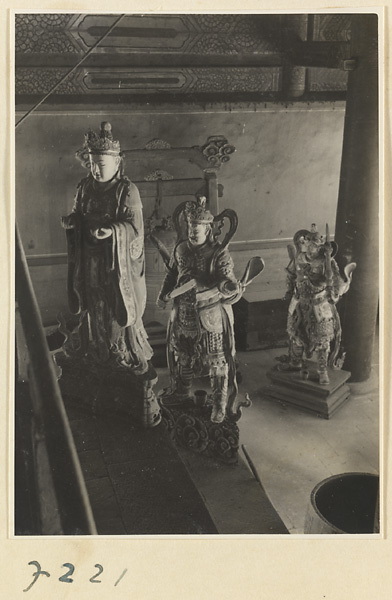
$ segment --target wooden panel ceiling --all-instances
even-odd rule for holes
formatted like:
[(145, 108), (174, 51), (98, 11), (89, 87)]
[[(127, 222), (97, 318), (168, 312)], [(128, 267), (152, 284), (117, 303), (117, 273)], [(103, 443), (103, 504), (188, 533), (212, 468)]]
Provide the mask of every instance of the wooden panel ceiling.
[[(124, 15), (118, 25), (66, 79), (45, 102), (79, 102), (88, 99), (98, 103), (103, 96), (106, 102), (156, 100), (213, 100), (290, 98), (311, 95), (345, 93), (347, 78), (344, 61), (350, 54), (349, 46), (351, 15), (339, 14), (327, 15), (205, 14), (137, 15)], [(49, 91), (101, 39), (119, 15), (69, 14), (34, 14), (15, 15), (15, 81), (16, 103), (34, 102)]]

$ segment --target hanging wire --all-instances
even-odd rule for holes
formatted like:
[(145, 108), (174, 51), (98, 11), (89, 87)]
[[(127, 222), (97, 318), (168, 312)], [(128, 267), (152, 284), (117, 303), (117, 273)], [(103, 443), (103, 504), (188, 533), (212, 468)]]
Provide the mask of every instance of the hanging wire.
[(44, 97), (23, 115), (19, 121), (15, 124), (15, 129), (34, 111), (61, 85), (67, 77), (69, 77), (96, 48), (113, 30), (123, 18), (126, 14), (121, 14), (105, 33), (87, 52), (61, 79), (54, 85)]

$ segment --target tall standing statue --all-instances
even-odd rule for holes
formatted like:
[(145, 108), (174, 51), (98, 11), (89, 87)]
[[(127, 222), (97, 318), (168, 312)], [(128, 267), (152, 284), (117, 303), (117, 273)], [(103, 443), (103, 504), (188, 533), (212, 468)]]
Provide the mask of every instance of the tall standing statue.
[(66, 229), (68, 248), (68, 299), (71, 312), (80, 315), (79, 329), (82, 354), (90, 357), (97, 362), (111, 362), (115, 365), (129, 368), (140, 375), (148, 370), (148, 360), (153, 356), (142, 321), (146, 300), (143, 217), (142, 206), (138, 189), (123, 173), (123, 161), (119, 141), (113, 139), (110, 122), (102, 122), (100, 134), (89, 130), (85, 135), (83, 153), (88, 153), (90, 174), (79, 182), (72, 213), (62, 219), (62, 225)]
[(329, 239), (328, 224), (325, 239), (318, 231), (314, 223), (310, 230), (299, 230), (293, 237), (294, 246), (288, 246), (290, 261), (287, 270), (287, 297), (291, 299), (288, 312), (287, 329), (289, 336), (289, 363), (284, 368), (291, 370), (302, 370), (304, 354), (309, 359), (315, 352), (317, 356), (319, 384), (329, 385), (328, 366), (336, 367), (339, 354), (341, 335), (341, 325), (336, 305), (342, 295), (348, 291), (356, 264), (352, 262), (344, 268), (345, 278), (340, 275), (338, 266), (333, 257), (337, 251), (337, 245)]
[[(231, 410), (238, 391), (236, 377), (232, 304), (239, 300), (246, 286), (262, 269), (264, 265), (261, 260), (256, 258), (241, 281), (237, 280), (227, 245), (237, 226), (237, 214), (228, 208), (215, 218), (206, 207), (206, 198), (202, 196), (196, 200), (183, 203), (177, 208), (173, 216), (173, 221), (179, 233), (180, 218), (185, 218), (186, 235), (179, 240), (170, 258), (166, 257), (167, 273), (157, 300), (158, 306), (164, 307), (169, 300), (173, 300), (173, 308), (167, 333), (168, 361), (171, 378), (171, 387), (169, 394), (173, 402), (180, 402), (190, 397), (193, 377), (209, 375), (212, 394), (212, 406), (211, 421), (221, 423), (226, 415), (226, 409)], [(212, 225), (214, 221), (222, 224), (225, 217), (229, 218), (230, 230), (221, 244), (216, 238), (220, 233), (220, 229), (214, 234)]]

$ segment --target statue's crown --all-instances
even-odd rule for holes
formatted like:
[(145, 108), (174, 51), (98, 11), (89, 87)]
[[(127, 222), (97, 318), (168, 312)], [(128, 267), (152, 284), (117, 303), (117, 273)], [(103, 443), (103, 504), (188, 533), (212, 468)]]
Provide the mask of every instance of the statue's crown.
[(320, 245), (324, 243), (324, 236), (319, 233), (316, 223), (312, 223), (310, 233), (310, 237), (311, 241)]
[(300, 230), (296, 232), (293, 238), (294, 243), (297, 245), (299, 241), (303, 238), (306, 240), (311, 241), (319, 245), (325, 244), (324, 236), (320, 234), (315, 223), (312, 223), (310, 230)]
[(206, 196), (199, 196), (196, 201), (190, 201), (186, 203), (185, 210), (185, 215), (188, 222), (197, 223), (209, 224), (213, 222), (214, 218), (213, 214), (206, 208)]
[(94, 154), (106, 154), (116, 156), (120, 154), (121, 150), (119, 141), (113, 139), (111, 123), (105, 121), (101, 123), (101, 130), (99, 134), (90, 129), (85, 134), (84, 148), (88, 150), (89, 153)]

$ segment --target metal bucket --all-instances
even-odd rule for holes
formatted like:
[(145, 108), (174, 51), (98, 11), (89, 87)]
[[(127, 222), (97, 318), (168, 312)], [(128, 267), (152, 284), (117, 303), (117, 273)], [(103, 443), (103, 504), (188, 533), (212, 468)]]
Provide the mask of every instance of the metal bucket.
[(379, 532), (379, 476), (372, 474), (356, 472), (335, 475), (322, 481), (313, 489), (305, 522), (304, 534), (366, 534)]

